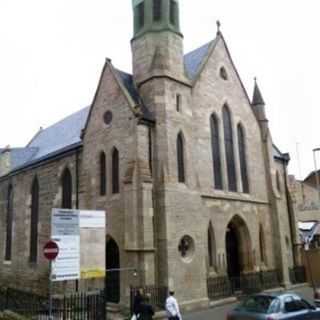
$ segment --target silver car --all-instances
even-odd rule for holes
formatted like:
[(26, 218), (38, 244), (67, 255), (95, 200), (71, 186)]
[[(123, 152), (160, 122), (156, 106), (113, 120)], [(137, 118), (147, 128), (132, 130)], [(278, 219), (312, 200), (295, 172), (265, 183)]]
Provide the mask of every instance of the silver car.
[(320, 320), (320, 310), (306, 301), (296, 294), (287, 293), (285, 294), (260, 294), (251, 296), (246, 299), (227, 316), (227, 320), (292, 320), (301, 320), (305, 319), (314, 320)]

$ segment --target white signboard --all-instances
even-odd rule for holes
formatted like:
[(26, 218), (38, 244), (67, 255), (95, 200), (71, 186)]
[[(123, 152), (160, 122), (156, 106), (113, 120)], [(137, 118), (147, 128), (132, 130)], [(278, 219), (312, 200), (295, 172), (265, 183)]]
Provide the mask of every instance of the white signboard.
[(59, 253), (57, 259), (52, 264), (52, 268), (51, 277), (52, 281), (56, 281), (75, 280), (80, 278), (80, 229), (79, 214), (77, 210), (53, 209), (52, 216), (51, 235), (51, 239), (57, 243), (59, 247)]
[(105, 276), (105, 237), (106, 217), (104, 211), (90, 211), (59, 209), (52, 209), (51, 239), (57, 243), (59, 247), (59, 254), (57, 258), (52, 264), (52, 270), (51, 277), (52, 281), (76, 280), (81, 278), (85, 279), (103, 277)]

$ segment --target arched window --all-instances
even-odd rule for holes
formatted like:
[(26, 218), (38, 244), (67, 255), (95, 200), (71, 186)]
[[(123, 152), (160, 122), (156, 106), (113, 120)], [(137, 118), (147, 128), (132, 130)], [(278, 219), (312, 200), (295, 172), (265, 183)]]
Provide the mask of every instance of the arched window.
[(215, 240), (213, 227), (211, 221), (208, 228), (208, 257), (209, 267), (216, 267), (216, 255)]
[(100, 195), (102, 196), (106, 195), (106, 157), (104, 152), (101, 152), (100, 155), (100, 160), (99, 158), (100, 164)]
[(144, 27), (145, 20), (144, 13), (145, 9), (144, 4), (144, 2), (141, 2), (137, 7), (137, 11), (136, 15), (137, 13), (137, 18), (138, 30), (139, 30)]
[(212, 115), (210, 119), (211, 131), (211, 137), (212, 153), (213, 165), (214, 179), (214, 183), (215, 189), (220, 189), (220, 191), (223, 187), (222, 180), (221, 163), (220, 148), (220, 143), (219, 128), (218, 121), (215, 115)]
[(246, 148), (244, 132), (243, 128), (242, 128), (241, 124), (239, 124), (237, 129), (238, 133), (238, 143), (239, 153), (240, 167), (242, 182), (242, 189), (244, 193), (249, 193), (249, 188), (248, 175), (246, 157)]
[(263, 228), (260, 224), (259, 239), (260, 250), (261, 262), (265, 264), (266, 264), (266, 258), (265, 241)]
[(67, 209), (72, 209), (72, 177), (69, 169), (67, 167), (63, 172), (61, 180), (62, 188), (62, 208)]
[(178, 23), (177, 24), (178, 12), (178, 6), (176, 0), (170, 0), (170, 23), (173, 25), (177, 25)]
[(178, 178), (178, 182), (183, 183), (185, 183), (185, 172), (184, 153), (184, 141), (182, 133), (181, 132), (178, 134), (177, 141), (177, 164)]
[(10, 261), (12, 256), (12, 241), (13, 221), (13, 188), (11, 184), (10, 184), (8, 188), (7, 199), (7, 212), (6, 231), (6, 238), (5, 255), (5, 259), (6, 261)]
[(38, 233), (39, 211), (39, 185), (37, 177), (35, 177), (32, 185), (31, 192), (31, 218), (30, 225), (31, 223), (30, 238), (30, 254), (29, 258), (30, 262), (34, 263), (37, 262), (38, 246)]
[(115, 194), (119, 193), (119, 154), (118, 150), (115, 148), (114, 147), (112, 154), (112, 193)]
[(281, 193), (281, 183), (279, 171), (276, 171), (276, 184), (278, 192)]
[(223, 114), (224, 136), (225, 147), (226, 157), (227, 171), (228, 181), (228, 187), (230, 191), (232, 191), (236, 192), (237, 190), (236, 172), (235, 165), (234, 155), (233, 136), (232, 124), (230, 112), (227, 106), (224, 106), (223, 110)]
[(162, 4), (162, 0), (153, 0), (153, 20), (155, 21), (159, 21), (161, 20)]

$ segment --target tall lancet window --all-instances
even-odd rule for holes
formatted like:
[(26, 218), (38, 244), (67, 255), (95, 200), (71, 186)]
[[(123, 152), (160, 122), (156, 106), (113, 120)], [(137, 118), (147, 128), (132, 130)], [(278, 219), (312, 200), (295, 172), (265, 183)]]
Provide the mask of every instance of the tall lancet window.
[(8, 188), (7, 199), (7, 212), (6, 231), (6, 236), (5, 255), (5, 259), (6, 261), (10, 261), (12, 256), (12, 243), (13, 223), (13, 188), (11, 184), (10, 184)]
[(104, 152), (101, 152), (100, 155), (99, 163), (100, 167), (100, 195), (102, 196), (106, 195), (106, 157)]
[(159, 21), (161, 20), (162, 6), (162, 0), (153, 0), (153, 17), (154, 21)]
[(37, 177), (35, 177), (32, 184), (31, 193), (31, 218), (30, 222), (31, 226), (30, 227), (30, 252), (29, 261), (33, 263), (37, 263), (38, 247), (38, 234), (39, 212), (39, 185)]
[(236, 192), (237, 190), (236, 170), (235, 165), (234, 151), (233, 136), (233, 131), (232, 126), (231, 115), (229, 110), (226, 104), (223, 108), (223, 114), (224, 136), (225, 149), (226, 157), (227, 170), (228, 182), (228, 190)]
[(120, 175), (119, 174), (119, 153), (117, 149), (115, 148), (114, 147), (112, 154), (112, 193), (115, 194), (119, 193), (119, 185), (120, 187), (119, 179)]
[(178, 6), (176, 0), (170, 0), (170, 23), (173, 25), (177, 25), (178, 23), (177, 24), (178, 14)]
[(178, 178), (178, 182), (183, 183), (185, 183), (185, 170), (184, 151), (184, 139), (182, 133), (180, 132), (177, 137), (177, 166)]
[(63, 172), (61, 180), (62, 188), (62, 208), (67, 209), (72, 209), (72, 177), (69, 169), (67, 167)]
[(246, 147), (244, 131), (241, 124), (239, 124), (237, 129), (238, 133), (238, 142), (239, 154), (240, 166), (242, 182), (242, 188), (244, 193), (249, 193), (249, 188), (248, 173), (247, 169), (246, 152)]
[(218, 125), (218, 122), (217, 117), (213, 114), (210, 119), (211, 131), (211, 135), (212, 155), (213, 165), (214, 179), (214, 183), (215, 189), (219, 189), (221, 190), (223, 188), (222, 181), (221, 163), (220, 148), (219, 123)]

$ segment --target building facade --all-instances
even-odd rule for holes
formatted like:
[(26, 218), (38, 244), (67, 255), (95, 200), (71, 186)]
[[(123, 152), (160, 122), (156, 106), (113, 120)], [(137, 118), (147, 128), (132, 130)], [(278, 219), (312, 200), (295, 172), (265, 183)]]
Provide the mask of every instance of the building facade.
[(253, 99), (250, 100), (234, 64), (222, 33), (218, 30), (215, 39), (185, 55), (179, 21), (179, 2), (175, 0), (133, 0), (134, 34), (131, 42), (133, 71), (131, 76), (115, 68), (110, 59), (106, 60), (92, 105), (47, 128), (40, 130), (25, 148), (5, 148), (0, 150), (0, 282), (18, 287), (28, 287), (38, 290), (47, 286), (48, 266), (41, 253), (41, 248), (49, 237), (51, 209), (55, 207), (105, 210), (107, 214), (106, 254), (107, 268), (136, 268), (139, 276), (135, 279), (127, 272), (109, 275), (113, 282), (113, 302), (128, 302), (130, 284), (153, 285), (173, 288), (182, 304), (196, 307), (208, 305), (207, 279), (222, 276), (237, 277), (241, 275), (262, 270), (279, 270), (282, 284), (289, 285), (289, 268), (295, 264), (294, 245), (298, 242), (295, 219), (287, 189), (287, 165), (290, 158), (274, 146), (266, 117), (265, 104), (257, 84), (255, 84)]

